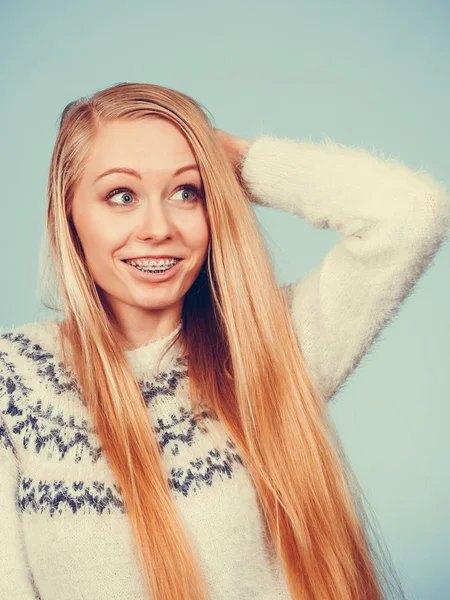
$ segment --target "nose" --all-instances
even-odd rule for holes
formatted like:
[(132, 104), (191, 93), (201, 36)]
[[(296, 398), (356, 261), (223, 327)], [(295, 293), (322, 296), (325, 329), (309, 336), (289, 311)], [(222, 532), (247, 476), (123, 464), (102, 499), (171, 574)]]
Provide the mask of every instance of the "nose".
[(168, 213), (166, 213), (163, 203), (157, 199), (149, 201), (142, 211), (137, 211), (137, 215), (138, 223), (136, 233), (136, 237), (139, 239), (147, 239), (162, 240), (173, 234), (173, 224)]

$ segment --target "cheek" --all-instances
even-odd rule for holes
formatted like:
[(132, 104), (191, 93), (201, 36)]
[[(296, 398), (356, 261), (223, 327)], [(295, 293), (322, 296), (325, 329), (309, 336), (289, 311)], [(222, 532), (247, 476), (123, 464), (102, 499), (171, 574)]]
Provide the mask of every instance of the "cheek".
[(123, 243), (123, 228), (118, 227), (118, 221), (105, 219), (105, 215), (98, 215), (95, 210), (88, 214), (84, 214), (77, 222), (77, 231), (87, 259), (89, 262), (105, 261), (109, 260), (112, 254)]
[(198, 228), (191, 232), (191, 239), (192, 247), (200, 251), (205, 251), (209, 241), (209, 233), (207, 227)]
[(203, 211), (193, 218), (184, 222), (183, 226), (184, 236), (186, 241), (192, 249), (197, 251), (206, 252), (210, 236), (208, 223), (205, 212)]

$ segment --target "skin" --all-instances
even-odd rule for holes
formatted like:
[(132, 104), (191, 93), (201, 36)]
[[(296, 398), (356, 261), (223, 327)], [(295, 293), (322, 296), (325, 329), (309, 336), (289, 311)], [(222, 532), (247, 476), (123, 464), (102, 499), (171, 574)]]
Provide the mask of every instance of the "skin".
[[(184, 296), (195, 280), (207, 256), (210, 234), (199, 169), (187, 170), (175, 176), (173, 172), (186, 165), (196, 165), (196, 161), (188, 142), (175, 125), (166, 121), (149, 118), (141, 121), (116, 120), (103, 125), (89, 153), (85, 170), (74, 195), (72, 218), (94, 280), (101, 289), (118, 322), (126, 350), (131, 350), (166, 336), (174, 330), (180, 319)], [(178, 273), (166, 281), (156, 282), (141, 281), (134, 277), (122, 259), (148, 256), (163, 255), (183, 258)], [(251, 141), (236, 137), (219, 130), (215, 130), (234, 167), (248, 149)], [(116, 167), (127, 167), (135, 170), (140, 177), (126, 173), (112, 173), (95, 180), (105, 171)], [(116, 188), (129, 188), (115, 193), (110, 199), (113, 204), (108, 204), (105, 197)], [(200, 196), (183, 186), (195, 185), (200, 191)]]

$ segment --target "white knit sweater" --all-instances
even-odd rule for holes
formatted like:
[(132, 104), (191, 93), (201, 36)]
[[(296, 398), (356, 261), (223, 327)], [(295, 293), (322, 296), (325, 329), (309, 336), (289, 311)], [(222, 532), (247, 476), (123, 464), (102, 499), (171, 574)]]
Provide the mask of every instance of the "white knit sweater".
[[(79, 397), (76, 384), (62, 367), (56, 343), (57, 321), (46, 321), (0, 330), (0, 600), (140, 600), (149, 599), (137, 557), (135, 543), (115, 477), (103, 453), (91, 419)], [(345, 381), (423, 273), (450, 230), (450, 200), (445, 188), (423, 171), (414, 172), (399, 162), (378, 157), (364, 149), (342, 146), (327, 138), (323, 143), (262, 136), (255, 139), (243, 161), (242, 174), (250, 192), (262, 204), (297, 214), (317, 228), (335, 228), (343, 237), (308, 276), (286, 287), (295, 331), (309, 367), (326, 401), (330, 399)], [(169, 336), (127, 353), (128, 359), (138, 378), (162, 452), (162, 458), (172, 493), (192, 540), (214, 600), (286, 600), (290, 598), (279, 564), (272, 563), (265, 542), (255, 491), (244, 464), (221, 422), (209, 420), (210, 434), (200, 431), (190, 413), (187, 369), (175, 346), (162, 363), (163, 374), (157, 377), (153, 369), (164, 346), (178, 330), (179, 325)]]

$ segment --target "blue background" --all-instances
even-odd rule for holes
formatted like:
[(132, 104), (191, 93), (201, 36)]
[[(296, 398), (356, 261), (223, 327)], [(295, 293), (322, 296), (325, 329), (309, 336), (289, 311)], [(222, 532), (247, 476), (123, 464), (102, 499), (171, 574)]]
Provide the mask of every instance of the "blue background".
[[(76, 3), (15, 1), (8, 3), (1, 4), (0, 71), (2, 90), (0, 102), (2, 198), (0, 223), (1, 261), (0, 327), (13, 326), (54, 317), (40, 307), (38, 292), (38, 254), (44, 222), (48, 168), (61, 111), (69, 101), (122, 81), (158, 83), (188, 93), (214, 114), (215, 126), (247, 139), (264, 134), (321, 141), (324, 134), (342, 143), (374, 148), (415, 168), (423, 167), (446, 186), (450, 185), (450, 76), (450, 3), (442, 1), (307, 2), (303, 0), (204, 2), (107, 2), (80, 0)], [(388, 328), (329, 406), (348, 456), (375, 516), (409, 599), (442, 600), (450, 598), (450, 444), (449, 439), (450, 403), (447, 381), (449, 363), (448, 334), (450, 330), (450, 248), (447, 242)], [(269, 208), (255, 207), (273, 256), (274, 266), (280, 285), (307, 274), (339, 239), (337, 232), (318, 230), (302, 220)]]

